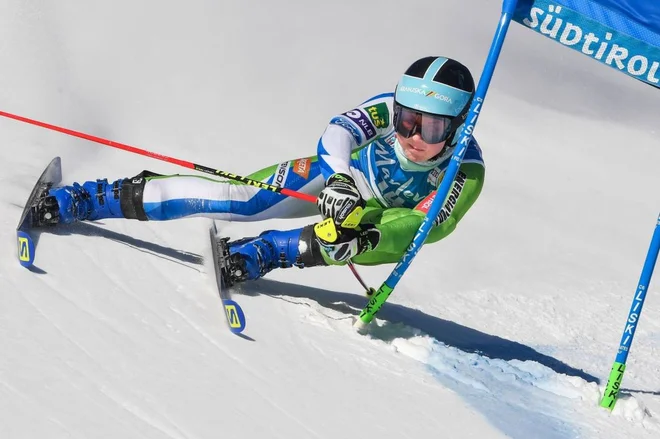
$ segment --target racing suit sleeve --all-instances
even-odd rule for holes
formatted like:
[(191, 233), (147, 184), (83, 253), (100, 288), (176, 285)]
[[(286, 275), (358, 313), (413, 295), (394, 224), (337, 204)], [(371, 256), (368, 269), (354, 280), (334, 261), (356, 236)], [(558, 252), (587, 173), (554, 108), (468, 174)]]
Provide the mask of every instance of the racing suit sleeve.
[(392, 107), (393, 93), (385, 93), (372, 98), (352, 110), (334, 116), (330, 121), (319, 141), (317, 151), (322, 173), (325, 180), (335, 173), (342, 173), (350, 175), (350, 159), (353, 152), (360, 149), (378, 138), (385, 137), (393, 131), (391, 118), (393, 113)]
[[(374, 250), (352, 258), (354, 263), (364, 265), (373, 265), (398, 262), (413, 239), (426, 214), (425, 202), (430, 204), (428, 197), (413, 208), (380, 208), (367, 206), (362, 223), (374, 224), (381, 232), (380, 242)], [(485, 175), (485, 169), (482, 163), (464, 163), (460, 168), (445, 205), (441, 211), (425, 243), (429, 244), (439, 241), (455, 230), (456, 226), (477, 199), (482, 189)]]

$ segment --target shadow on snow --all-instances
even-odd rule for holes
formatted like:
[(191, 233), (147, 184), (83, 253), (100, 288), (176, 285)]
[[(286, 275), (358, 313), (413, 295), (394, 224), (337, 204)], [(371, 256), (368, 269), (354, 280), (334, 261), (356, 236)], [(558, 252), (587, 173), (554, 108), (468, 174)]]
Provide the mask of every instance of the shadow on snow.
[[(543, 365), (558, 373), (581, 378), (589, 382), (600, 383), (600, 379), (580, 369), (574, 368), (559, 360), (541, 353), (526, 345), (489, 334), (400, 305), (387, 302), (383, 307), (377, 317), (390, 323), (369, 334), (385, 341), (397, 338), (414, 336), (415, 332), (391, 326), (402, 324), (417, 329), (443, 343), (469, 353), (474, 353), (495, 359), (529, 361), (533, 361)], [(262, 294), (275, 297), (284, 296), (295, 298), (305, 298), (313, 300), (323, 307), (357, 316), (366, 302), (366, 298), (361, 295), (339, 292), (265, 279), (262, 279), (252, 284), (247, 284), (241, 288), (242, 293), (250, 295)]]
[[(387, 302), (379, 312), (378, 318), (387, 321), (384, 325), (370, 332), (371, 335), (384, 341), (415, 336), (417, 332), (402, 327), (402, 325), (419, 330), (445, 344), (468, 353), (474, 353), (495, 359), (529, 361), (534, 361), (551, 369), (557, 373), (579, 377), (589, 382), (600, 383), (600, 379), (580, 369), (574, 368), (559, 360), (520, 343), (489, 334), (400, 305)], [(366, 302), (366, 298), (357, 294), (340, 292), (260, 278), (257, 282), (241, 285), (239, 293), (250, 295), (261, 294), (277, 298), (287, 297), (311, 299), (326, 308), (350, 315), (357, 316)], [(103, 237), (151, 254), (180, 263), (203, 265), (203, 259), (201, 255), (174, 249), (131, 237), (127, 235), (109, 230), (87, 223), (78, 223), (72, 226), (60, 226), (56, 228), (42, 230), (58, 235), (76, 234)], [(643, 392), (639, 390), (628, 390), (632, 392)], [(34, 233), (36, 240), (40, 233)]]
[(79, 222), (72, 225), (59, 225), (53, 228), (35, 229), (30, 233), (36, 235), (42, 231), (56, 235), (71, 235), (98, 236), (126, 245), (139, 251), (148, 253), (158, 257), (172, 261), (177, 263), (199, 265), (203, 265), (204, 261), (203, 256), (197, 254), (175, 249), (139, 239), (94, 225), (87, 222)]

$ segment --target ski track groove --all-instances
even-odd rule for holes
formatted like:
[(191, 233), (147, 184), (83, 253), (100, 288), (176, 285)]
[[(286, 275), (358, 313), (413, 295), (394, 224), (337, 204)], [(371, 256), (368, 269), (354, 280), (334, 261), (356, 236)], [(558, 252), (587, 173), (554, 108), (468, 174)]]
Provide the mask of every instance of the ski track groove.
[(131, 414), (135, 418), (149, 426), (155, 430), (159, 431), (164, 434), (169, 438), (176, 439), (184, 439), (197, 438), (197, 436), (192, 436), (188, 435), (180, 429), (178, 425), (171, 423), (174, 428), (169, 428), (151, 416), (147, 414), (136, 405), (129, 402), (124, 398), (115, 395), (105, 387), (99, 389), (108, 399), (112, 401), (123, 410)]
[[(193, 434), (184, 432), (176, 423), (169, 421), (181, 436), (176, 436), (176, 434), (166, 431), (164, 427), (156, 425), (155, 421), (149, 418), (137, 407), (132, 408), (124, 403), (121, 403), (118, 398), (112, 396), (105, 389), (98, 389), (104, 394), (125, 410), (127, 410), (133, 415), (144, 421), (147, 424), (161, 431), (170, 437), (176, 439), (183, 439), (196, 438)], [(117, 286), (126, 295), (141, 305), (143, 309), (149, 311), (158, 319), (163, 326), (169, 328), (170, 324), (169, 320), (160, 313), (143, 301), (139, 295), (133, 293), (131, 288), (128, 288), (119, 277), (115, 276), (113, 270), (109, 273), (104, 270), (95, 262), (95, 265), (113, 285)], [(152, 268), (163, 276), (162, 271), (158, 270), (156, 266), (149, 262)], [(172, 340), (157, 332), (156, 333), (157, 336), (168, 341)], [(154, 325), (141, 320), (143, 324), (150, 327), (154, 327)]]
[[(105, 277), (114, 285), (118, 287), (125, 295), (140, 305), (143, 311), (148, 311), (153, 314), (153, 316), (157, 318), (164, 327), (168, 327), (170, 323), (163, 315), (152, 306), (151, 306), (144, 301), (140, 295), (134, 293), (132, 288), (125, 284), (120, 277), (114, 275), (114, 271), (108, 273), (103, 270), (99, 270), (104, 272)], [(140, 322), (153, 327), (154, 325), (148, 323), (141, 319)], [(157, 334), (161, 337), (164, 338), (161, 334)]]
[[(37, 306), (33, 304), (26, 296), (25, 300), (36, 309), (39, 314), (50, 324), (67, 340), (76, 348), (82, 352), (88, 359), (101, 370), (107, 378), (112, 376), (104, 366), (99, 362), (83, 347), (69, 336), (49, 317)], [(72, 364), (58, 356), (58, 359), (65, 365), (76, 372), (81, 373), (92, 383), (94, 383), (98, 391), (106, 396), (102, 390), (103, 384), (100, 383), (98, 379), (90, 379), (88, 373), (83, 370), (75, 368)], [(111, 414), (111, 416), (121, 422), (126, 422), (121, 419)], [(95, 401), (93, 402), (102, 407), (104, 407)], [(113, 400), (110, 400), (114, 403), (117, 403)], [(109, 380), (113, 382), (112, 378)]]
[[(44, 411), (42, 405), (33, 399), (24, 394), (4, 380), (0, 379), (0, 385), (4, 386), (9, 392), (24, 400), (27, 404), (35, 408), (34, 412), (37, 413)], [(51, 416), (49, 416), (45, 419), (61, 428), (65, 433), (71, 437), (75, 436), (69, 431), (67, 427), (58, 420)]]
[[(118, 398), (111, 395), (104, 390), (105, 385), (92, 378), (83, 370), (76, 368), (62, 358), (58, 357), (61, 362), (71, 369), (83, 374), (91, 383), (95, 383), (98, 391), (119, 407), (130, 412), (135, 417), (149, 426), (166, 434), (168, 437), (176, 439), (188, 439), (195, 436), (186, 435), (176, 424), (172, 423), (182, 436), (172, 435), (149, 419), (139, 413), (139, 409), (132, 410), (120, 402)], [(103, 372), (107, 380), (111, 382), (115, 381), (112, 385), (117, 388), (121, 388), (121, 386), (112, 375), (95, 357), (69, 335), (34, 303), (24, 295), (22, 297), (50, 324), (67, 340), (76, 348), (83, 352), (85, 356)], [(55, 290), (58, 294), (61, 297), (81, 311), (89, 315), (96, 320), (102, 321), (104, 320), (95, 316), (79, 306), (73, 301), (64, 295), (57, 289), (45, 282), (44, 282), (51, 290)], [(111, 415), (121, 423), (122, 420), (113, 415)], [(115, 330), (114, 325), (109, 325), (110, 329)], [(134, 430), (132, 426), (127, 426), (129, 430)], [(148, 439), (148, 435), (143, 437)]]
[[(252, 367), (218, 343), (203, 329), (182, 312), (174, 308), (170, 308), (177, 314), (205, 339), (212, 345), (224, 354), (241, 365), (244, 370), (248, 370), (252, 375), (258, 377), (263, 383), (268, 381)], [(321, 436), (299, 419), (280, 407), (278, 404), (258, 390), (258, 386), (253, 385), (249, 387), (258, 394), (262, 399), (266, 401), (274, 408), (293, 421), (313, 436), (313, 437), (320, 438)]]
[[(113, 403), (117, 403), (104, 394), (101, 389), (102, 385), (99, 384), (99, 380), (95, 379), (90, 379), (89, 374), (83, 369), (79, 369), (63, 359), (59, 357), (58, 358), (65, 366), (74, 371), (81, 374), (93, 384), (99, 392), (108, 398)], [(86, 396), (86, 399), (93, 404), (103, 409), (104, 413), (108, 416), (117, 421), (117, 424), (124, 425), (128, 431), (134, 430), (134, 427), (129, 425), (126, 420), (108, 412), (103, 405), (93, 398)], [(0, 383), (10, 390), (10, 391), (30, 404), (40, 408), (34, 412), (41, 412), (41, 404), (33, 399), (28, 397), (5, 381), (0, 379)], [(74, 342), (65, 334), (46, 316), (37, 308), (35, 307), (42, 316), (71, 342), (80, 349), (89, 357), (88, 353)], [(60, 421), (50, 416), (46, 419), (55, 423), (72, 436), (67, 427)], [(109, 374), (101, 366), (101, 370), (107, 375)], [(99, 366), (99, 363), (92, 359), (93, 363)], [(148, 436), (140, 436), (148, 439)]]
[[(126, 331), (122, 330), (122, 326), (110, 320), (104, 315), (100, 313), (96, 313), (89, 309), (85, 308), (62, 291), (58, 286), (56, 282), (49, 281), (47, 277), (38, 277), (38, 279), (50, 289), (56, 292), (61, 298), (80, 311), (92, 319), (100, 323), (104, 326), (118, 335), (122, 336), (132, 343), (132, 336)], [(29, 302), (29, 303), (50, 321), (50, 320), (35, 303)]]
[[(120, 402), (120, 398), (109, 394), (105, 389), (110, 388), (118, 389), (122, 387), (122, 383), (116, 378), (109, 373), (105, 383), (90, 376), (88, 372), (84, 369), (79, 369), (72, 365), (73, 364), (65, 363), (69, 368), (85, 376), (89, 381), (95, 385), (95, 390), (113, 404), (117, 406), (122, 410), (126, 410), (126, 405)], [(111, 417), (126, 427), (126, 430), (132, 431), (136, 430), (134, 426), (129, 424), (126, 419), (110, 414)], [(143, 418), (133, 411), (128, 410), (132, 416), (136, 418), (155, 430), (162, 430), (153, 426), (153, 422), (146, 422)], [(100, 404), (93, 398), (88, 397), (89, 400), (96, 405), (104, 409), (104, 405)], [(176, 424), (170, 421), (176, 429), (181, 430)], [(150, 437), (140, 433), (142, 437), (148, 438)], [(107, 414), (107, 409), (103, 411)], [(133, 397), (140, 399), (139, 397), (135, 396)], [(164, 416), (166, 420), (169, 417)]]

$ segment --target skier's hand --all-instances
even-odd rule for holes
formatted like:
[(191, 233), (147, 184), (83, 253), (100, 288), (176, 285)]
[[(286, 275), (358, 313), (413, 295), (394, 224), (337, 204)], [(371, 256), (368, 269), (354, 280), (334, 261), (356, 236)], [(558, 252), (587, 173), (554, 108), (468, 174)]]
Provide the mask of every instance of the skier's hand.
[(359, 229), (348, 229), (340, 228), (337, 238), (332, 242), (328, 242), (317, 234), (315, 236), (320, 246), (331, 259), (337, 262), (344, 262), (358, 255), (375, 249), (380, 241), (381, 232), (372, 225), (364, 225)]
[(317, 199), (317, 206), (323, 218), (332, 218), (335, 226), (339, 228), (351, 229), (355, 228), (359, 225), (363, 210), (366, 204), (365, 200), (362, 198), (352, 177), (346, 174), (336, 173), (329, 177), (324, 188), (319, 195)]

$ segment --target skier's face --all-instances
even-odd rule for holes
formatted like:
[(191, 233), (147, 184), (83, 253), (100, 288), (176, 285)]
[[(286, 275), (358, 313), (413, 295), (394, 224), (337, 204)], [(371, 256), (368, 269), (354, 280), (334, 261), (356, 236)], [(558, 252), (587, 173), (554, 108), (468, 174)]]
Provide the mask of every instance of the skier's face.
[(406, 157), (410, 160), (418, 163), (427, 161), (439, 154), (445, 146), (446, 140), (438, 143), (432, 144), (426, 143), (421, 137), (420, 133), (416, 133), (410, 137), (406, 138), (397, 133), (396, 136)]

